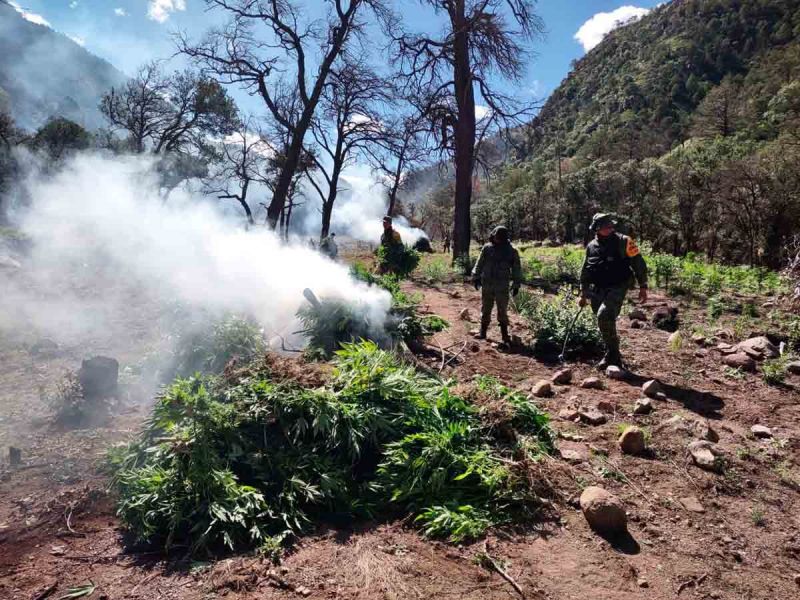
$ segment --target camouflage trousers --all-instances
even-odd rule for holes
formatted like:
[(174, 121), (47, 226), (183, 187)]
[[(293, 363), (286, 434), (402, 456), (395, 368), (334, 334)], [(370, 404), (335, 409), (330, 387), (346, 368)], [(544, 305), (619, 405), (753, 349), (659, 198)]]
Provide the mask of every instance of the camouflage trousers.
[(481, 324), (482, 328), (488, 328), (491, 321), (491, 316), (494, 304), (497, 304), (497, 317), (499, 325), (509, 325), (509, 319), (508, 315), (509, 295), (510, 293), (508, 287), (502, 288), (483, 287), (482, 291)]
[(617, 318), (621, 312), (628, 290), (628, 285), (605, 288), (595, 287), (591, 299), (591, 307), (597, 317), (599, 329), (608, 353), (618, 353), (620, 343), (616, 325)]

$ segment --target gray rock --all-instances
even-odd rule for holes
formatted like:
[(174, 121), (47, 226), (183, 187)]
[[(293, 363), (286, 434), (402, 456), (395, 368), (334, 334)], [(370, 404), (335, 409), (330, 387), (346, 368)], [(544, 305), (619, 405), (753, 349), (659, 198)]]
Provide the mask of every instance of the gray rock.
[(560, 385), (567, 385), (571, 383), (573, 375), (573, 370), (569, 368), (559, 369), (551, 378), (552, 383)]
[(694, 425), (695, 433), (700, 439), (714, 443), (718, 442), (720, 438), (718, 433), (706, 422), (696, 421)]
[(639, 427), (633, 426), (628, 426), (622, 433), (619, 438), (618, 443), (622, 452), (631, 455), (639, 455), (643, 453), (646, 446), (644, 433)]
[(553, 395), (552, 385), (549, 381), (541, 380), (536, 383), (533, 387), (532, 392), (533, 395), (540, 398), (549, 397)]
[(590, 389), (603, 390), (604, 386), (603, 381), (596, 377), (588, 377), (583, 380), (580, 387), (586, 389)]
[(572, 409), (566, 408), (559, 411), (558, 418), (562, 420), (570, 421), (574, 421), (580, 417), (578, 409)]
[(773, 437), (773, 434), (770, 428), (762, 425), (755, 425), (751, 427), (751, 432), (756, 438), (761, 439), (768, 439)]
[(722, 453), (712, 442), (703, 440), (691, 442), (688, 446), (688, 450), (695, 464), (702, 469), (714, 472), (721, 472), (723, 467), (723, 463), (721, 459)]
[(705, 509), (700, 502), (695, 496), (685, 497), (679, 498), (680, 504), (688, 511), (696, 513), (704, 513)]
[(590, 453), (588, 447), (584, 444), (566, 441), (559, 444), (559, 452), (562, 458), (568, 462), (573, 463), (577, 463), (588, 462), (590, 459)]
[(759, 336), (743, 341), (736, 345), (737, 349), (745, 353), (755, 360), (771, 359), (779, 357), (779, 352), (777, 347), (771, 343), (769, 339), (764, 336)]
[(606, 368), (605, 375), (611, 379), (618, 380), (623, 380), (627, 375), (625, 371), (621, 368), (613, 365)]
[(652, 402), (649, 398), (643, 398), (636, 401), (634, 408), (633, 413), (637, 415), (645, 415), (649, 414), (653, 411), (653, 407)]
[(596, 406), (598, 410), (604, 413), (609, 414), (613, 414), (616, 410), (616, 405), (608, 400), (599, 400)]
[(601, 425), (607, 422), (607, 417), (596, 408), (589, 408), (579, 410), (579, 416), (582, 421), (591, 425)]
[(587, 521), (594, 530), (605, 533), (620, 533), (627, 530), (627, 516), (623, 504), (616, 496), (604, 489), (596, 486), (589, 486), (582, 493), (580, 497), (580, 506)]
[(743, 352), (739, 352), (723, 356), (723, 363), (729, 367), (752, 373), (756, 371), (756, 364), (753, 358), (752, 358)]
[(642, 386), (642, 391), (644, 395), (651, 398), (655, 398), (658, 393), (662, 391), (660, 383), (656, 380), (652, 380), (645, 382)]

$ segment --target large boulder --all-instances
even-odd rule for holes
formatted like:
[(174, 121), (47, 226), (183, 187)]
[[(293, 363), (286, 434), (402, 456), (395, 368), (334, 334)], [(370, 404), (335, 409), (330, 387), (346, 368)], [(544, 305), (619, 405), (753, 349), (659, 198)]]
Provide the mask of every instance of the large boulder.
[(604, 489), (596, 486), (588, 486), (580, 496), (580, 506), (587, 521), (592, 528), (599, 532), (609, 534), (616, 534), (625, 532), (627, 528), (627, 516), (623, 504), (616, 496)]
[(117, 391), (119, 370), (119, 364), (116, 359), (102, 356), (96, 356), (82, 361), (82, 365), (78, 372), (78, 379), (81, 385), (84, 397), (88, 399), (96, 399), (109, 397), (115, 395)]
[(766, 359), (771, 359), (776, 358), (780, 355), (777, 347), (771, 343), (769, 339), (764, 336), (753, 337), (737, 344), (736, 348), (740, 351), (746, 354), (755, 360), (760, 361)]

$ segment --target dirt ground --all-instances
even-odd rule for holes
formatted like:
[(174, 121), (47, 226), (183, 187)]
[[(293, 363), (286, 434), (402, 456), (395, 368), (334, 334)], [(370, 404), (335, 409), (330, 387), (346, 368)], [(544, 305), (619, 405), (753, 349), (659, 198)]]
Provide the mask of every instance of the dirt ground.
[[(127, 386), (110, 422), (93, 429), (60, 432), (49, 423), (44, 398), (67, 368), (75, 369), (88, 354), (109, 353), (125, 365), (134, 363), (148, 347), (147, 314), (138, 314), (131, 324), (140, 333), (132, 339), (99, 340), (94, 347), (65, 348), (47, 355), (31, 353), (29, 343), (2, 337), (0, 347), (0, 445), (22, 449), (22, 466), (10, 468), (4, 455), (0, 481), (0, 597), (35, 600), (63, 597), (71, 587), (91, 583), (96, 587), (90, 598), (193, 599), (220, 597), (258, 599), (302, 597), (356, 599), (468, 598), (480, 599), (533, 598), (561, 599), (790, 598), (800, 596), (800, 377), (778, 387), (766, 385), (758, 374), (733, 378), (722, 372), (718, 352), (687, 340), (678, 351), (669, 350), (668, 333), (649, 326), (634, 330), (625, 316), (619, 322), (632, 377), (625, 381), (604, 380), (603, 391), (580, 388), (582, 378), (598, 374), (589, 363), (574, 363), (573, 384), (555, 387), (555, 396), (538, 400), (551, 414), (564, 458), (552, 458), (541, 469), (558, 491), (554, 518), (524, 531), (495, 531), (478, 543), (460, 546), (426, 540), (403, 522), (362, 524), (352, 529), (324, 529), (300, 541), (278, 566), (253, 556), (237, 556), (210, 563), (189, 563), (126, 545), (99, 467), (108, 445), (131, 437), (148, 412), (134, 384)], [(450, 321), (451, 327), (433, 338), (427, 366), (464, 382), (476, 374), (490, 374), (527, 393), (538, 380), (550, 378), (560, 365), (543, 363), (528, 355), (504, 351), (492, 341), (474, 342), (468, 332), (477, 325), (459, 317), (465, 307), (477, 318), (480, 297), (473, 288), (457, 282), (434, 287), (409, 282), (408, 290), (423, 293), (426, 308)], [(605, 540), (589, 528), (576, 503), (582, 487), (600, 484), (623, 500), (629, 516), (629, 539)], [(727, 463), (723, 473), (710, 473), (693, 465), (686, 452), (697, 420), (718, 432)], [(638, 424), (648, 433), (650, 453), (642, 458), (621, 454), (616, 442), (622, 424)], [(659, 379), (666, 394), (649, 416), (631, 414), (645, 380)], [(608, 421), (598, 427), (556, 418), (561, 409), (601, 404)], [(520, 588), (480, 565), (475, 554), (486, 550)], [(772, 428), (773, 439), (755, 440), (749, 429), (757, 423)], [(655, 293), (644, 309), (650, 315), (658, 305), (675, 302)], [(695, 318), (694, 309), (680, 305), (683, 322)], [(524, 325), (516, 318), (512, 328), (524, 338)], [(447, 349), (444, 369), (439, 348)]]

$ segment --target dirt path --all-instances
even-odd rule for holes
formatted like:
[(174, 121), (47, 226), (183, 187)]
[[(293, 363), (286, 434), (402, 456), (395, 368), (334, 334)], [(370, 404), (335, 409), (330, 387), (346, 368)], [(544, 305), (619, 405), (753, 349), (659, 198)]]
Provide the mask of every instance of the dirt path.
[[(667, 350), (667, 333), (651, 328), (630, 331), (627, 319), (620, 320), (632, 369), (640, 378), (632, 382), (605, 381), (606, 390), (583, 390), (576, 385), (556, 387), (556, 396), (540, 401), (553, 416), (566, 407), (603, 405), (608, 423), (598, 426), (555, 420), (562, 450), (569, 449), (570, 460), (552, 459), (541, 469), (559, 488), (558, 519), (527, 531), (492, 532), (485, 545), (529, 598), (567, 599), (790, 598), (800, 593), (795, 579), (800, 572), (800, 410), (796, 378), (782, 388), (769, 387), (757, 375), (736, 379), (723, 376), (716, 353), (687, 341), (678, 353)], [(499, 599), (520, 598), (508, 582), (476, 563), (484, 542), (459, 547), (425, 540), (403, 523), (368, 524), (354, 530), (328, 529), (299, 542), (279, 568), (257, 557), (237, 557), (210, 564), (189, 564), (127, 549), (96, 463), (110, 442), (130, 435), (145, 414), (135, 410), (119, 415), (108, 428), (57, 434), (29, 418), (39, 397), (36, 372), (45, 378), (78, 357), (64, 357), (39, 365), (22, 348), (5, 348), (0, 363), (0, 397), (4, 407), (0, 441), (22, 446), (29, 469), (4, 471), (0, 485), (0, 596), (7, 598), (58, 598), (71, 586), (91, 581), (97, 586), (92, 598), (191, 599), (225, 597), (251, 599), (304, 597), (366, 599), (447, 598)], [(476, 373), (493, 374), (512, 387), (528, 391), (535, 381), (550, 377), (559, 365), (546, 365), (528, 356), (502, 353), (489, 342), (474, 343), (467, 333), (476, 325), (458, 318), (465, 307), (477, 318), (478, 292), (459, 284), (436, 289), (411, 286), (423, 292), (430, 310), (448, 319), (453, 327), (437, 335), (432, 345), (450, 346), (456, 353), (466, 343), (457, 363), (442, 372), (466, 382)], [(604, 486), (620, 497), (628, 510), (631, 539), (625, 544), (608, 542), (591, 531), (575, 504), (582, 488), (592, 484)], [(686, 448), (698, 420), (717, 431), (728, 463), (723, 474), (707, 473), (687, 461)], [(620, 425), (636, 423), (647, 431), (652, 452), (647, 458), (622, 455), (616, 444)], [(668, 399), (655, 401), (655, 412), (644, 417), (630, 414), (643, 379), (657, 377), (665, 386)], [(769, 425), (774, 438), (755, 441), (749, 433), (753, 424)], [(574, 381), (595, 373), (589, 364), (576, 364)], [(703, 512), (686, 509), (687, 498), (695, 498)], [(442, 360), (433, 353), (428, 364), (437, 371)], [(666, 301), (656, 296), (651, 305)]]

